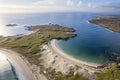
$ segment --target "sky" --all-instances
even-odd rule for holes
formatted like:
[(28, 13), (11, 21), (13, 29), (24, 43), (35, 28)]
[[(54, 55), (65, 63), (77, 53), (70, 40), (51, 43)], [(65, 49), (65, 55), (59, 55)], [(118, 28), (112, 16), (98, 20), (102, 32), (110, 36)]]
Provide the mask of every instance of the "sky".
[(89, 12), (120, 12), (120, 0), (0, 0), (0, 13), (21, 13), (26, 12), (24, 13), (29, 12), (62, 12), (77, 11), (86, 12), (84, 11)]

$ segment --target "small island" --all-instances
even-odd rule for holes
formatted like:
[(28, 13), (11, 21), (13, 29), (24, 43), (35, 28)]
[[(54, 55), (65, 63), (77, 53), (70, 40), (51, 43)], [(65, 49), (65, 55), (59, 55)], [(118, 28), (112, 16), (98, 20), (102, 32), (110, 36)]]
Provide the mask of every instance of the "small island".
[(96, 18), (89, 21), (91, 23), (104, 27), (112, 31), (116, 32), (120, 32), (120, 16), (100, 16), (96, 17)]
[(18, 25), (16, 24), (8, 24), (5, 26), (9, 27), (13, 27)]

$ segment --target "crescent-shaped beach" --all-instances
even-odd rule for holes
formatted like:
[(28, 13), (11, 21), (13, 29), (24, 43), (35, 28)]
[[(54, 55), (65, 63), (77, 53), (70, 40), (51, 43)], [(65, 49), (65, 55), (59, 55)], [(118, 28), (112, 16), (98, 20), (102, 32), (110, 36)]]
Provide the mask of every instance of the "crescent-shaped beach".
[(87, 62), (80, 60), (77, 59), (73, 57), (67, 53), (66, 53), (63, 51), (58, 47), (55, 39), (53, 39), (53, 41), (52, 39), (50, 43), (48, 43), (48, 45), (52, 51), (56, 53), (63, 58), (68, 61), (69, 61), (75, 65), (78, 65), (82, 67), (83, 68), (84, 68), (94, 71), (94, 72), (100, 70), (96, 68), (99, 66), (100, 66), (102, 65), (98, 64)]

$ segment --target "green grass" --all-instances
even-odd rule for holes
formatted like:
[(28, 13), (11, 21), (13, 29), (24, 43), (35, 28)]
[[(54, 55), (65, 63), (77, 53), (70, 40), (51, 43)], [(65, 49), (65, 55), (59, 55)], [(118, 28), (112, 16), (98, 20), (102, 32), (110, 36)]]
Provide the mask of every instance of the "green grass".
[(48, 68), (46, 71), (48, 72), (45, 74), (49, 80), (50, 77), (50, 80), (89, 80), (81, 75), (77, 75), (79, 74), (74, 75), (74, 72), (72, 72), (66, 75), (61, 73), (62, 72), (57, 72), (53, 69), (52, 68)]
[(120, 80), (120, 66), (119, 66), (115, 64), (113, 64), (110, 68), (106, 69), (102, 72), (100, 73), (96, 73), (96, 77), (95, 80)]
[(16, 51), (24, 56), (26, 56), (29, 60), (31, 63), (36, 64), (38, 65), (39, 63), (38, 57), (37, 57), (36, 53), (40, 52), (40, 49), (41, 45), (47, 42), (49, 42), (47, 41), (54, 38), (59, 39), (59, 38), (62, 39), (66, 39), (74, 36), (75, 35), (71, 33), (67, 34), (66, 32), (62, 32), (58, 31), (59, 32), (49, 31), (44, 31), (46, 32), (38, 33), (38, 32), (30, 34), (31, 35), (26, 35), (20, 38), (12, 37), (10, 37), (6, 40), (2, 42), (0, 42), (0, 46), (3, 47), (11, 49)]
[(96, 24), (100, 26), (104, 27), (116, 32), (120, 32), (120, 17), (114, 16), (108, 16), (110, 17), (102, 16), (104, 17), (100, 17), (100, 19), (94, 19), (90, 20), (91, 23)]

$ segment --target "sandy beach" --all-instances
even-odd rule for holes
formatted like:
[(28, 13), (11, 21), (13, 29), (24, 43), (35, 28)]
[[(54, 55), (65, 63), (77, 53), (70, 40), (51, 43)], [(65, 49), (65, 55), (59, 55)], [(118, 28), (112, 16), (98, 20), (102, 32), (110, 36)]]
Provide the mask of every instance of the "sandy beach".
[(51, 41), (48, 45), (53, 52), (56, 53), (67, 61), (73, 63), (71, 64), (77, 65), (83, 68), (84, 69), (86, 69), (90, 71), (95, 72), (99, 71), (101, 70), (96, 68), (99, 66), (101, 66), (101, 65), (93, 63), (86, 62), (81, 60), (79, 60), (71, 56), (64, 52), (60, 49), (59, 50), (59, 46), (58, 48), (55, 41), (57, 40), (53, 39), (55, 40), (51, 40)]
[(66, 59), (67, 59), (73, 62), (73, 63), (77, 63), (75, 64), (86, 66), (84, 65), (91, 67), (95, 67), (96, 68), (101, 65), (98, 64), (90, 63), (80, 60), (77, 59), (69, 55), (58, 48), (55, 42), (56, 40), (55, 39), (51, 41), (50, 45), (52, 50), (56, 51), (58, 54)]
[(19, 80), (46, 80), (42, 74), (40, 76), (38, 72), (38, 74), (34, 73), (33, 72), (30, 67), (32, 66), (28, 66), (28, 64), (24, 61), (20, 55), (20, 54), (17, 53), (13, 51), (7, 49), (1, 48), (0, 49), (0, 53), (6, 56), (7, 60), (9, 60), (14, 68), (15, 68), (16, 73)]

